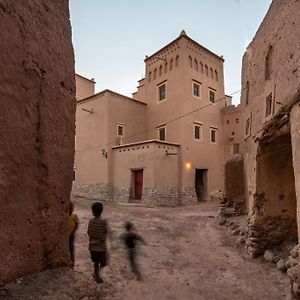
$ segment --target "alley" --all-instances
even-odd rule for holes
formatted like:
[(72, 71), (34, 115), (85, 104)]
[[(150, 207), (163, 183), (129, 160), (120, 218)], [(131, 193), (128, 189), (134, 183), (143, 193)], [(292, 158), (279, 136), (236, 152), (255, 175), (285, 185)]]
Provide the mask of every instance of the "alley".
[[(108, 221), (114, 237), (110, 245), (110, 265), (103, 274), (105, 282), (101, 288), (105, 299), (121, 299), (126, 300), (149, 299), (187, 299), (191, 300), (222, 299), (289, 299), (289, 280), (287, 275), (279, 272), (274, 266), (259, 259), (254, 260), (248, 257), (244, 250), (236, 247), (233, 239), (224, 228), (217, 225), (217, 203), (208, 202), (193, 206), (172, 208), (149, 208), (129, 205), (117, 205), (104, 202), (104, 216)], [(128, 220), (133, 221), (139, 232), (147, 242), (147, 246), (143, 247), (140, 257), (140, 265), (144, 277), (142, 283), (135, 280), (128, 267), (124, 249), (118, 238), (123, 233), (123, 223)], [(80, 218), (80, 227), (77, 233), (76, 246), (77, 259), (75, 269), (88, 275), (92, 275), (92, 266), (87, 248), (88, 237), (86, 233), (88, 220), (91, 216), (90, 207), (92, 201), (78, 198), (75, 202), (75, 210)]]

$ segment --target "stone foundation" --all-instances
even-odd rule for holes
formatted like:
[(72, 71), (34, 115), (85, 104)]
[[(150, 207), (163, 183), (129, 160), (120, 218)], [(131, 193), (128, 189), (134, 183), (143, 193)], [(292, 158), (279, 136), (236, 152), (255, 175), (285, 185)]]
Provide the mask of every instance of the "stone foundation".
[(77, 182), (73, 183), (72, 192), (74, 194), (78, 194), (84, 197), (89, 198), (95, 198), (100, 199), (109, 200), (113, 198), (113, 189), (111, 184), (98, 183), (96, 184), (86, 184), (76, 183)]
[(266, 250), (271, 248), (279, 244), (285, 240), (293, 240), (297, 239), (297, 227), (296, 220), (288, 216), (284, 216), (268, 217), (260, 216), (258, 217), (250, 218), (248, 224), (248, 234), (246, 244), (248, 252), (252, 257), (256, 257), (263, 254)]
[(178, 206), (179, 202), (178, 193), (178, 188), (179, 187), (176, 186), (172, 187), (143, 187), (142, 199), (142, 203), (145, 203), (146, 205), (153, 206)]
[(126, 203), (130, 202), (130, 201), (132, 198), (132, 188), (130, 187), (114, 187), (113, 190), (113, 199), (115, 202)]
[(182, 193), (180, 203), (182, 205), (188, 205), (197, 203), (197, 199), (196, 192), (194, 187), (182, 187)]

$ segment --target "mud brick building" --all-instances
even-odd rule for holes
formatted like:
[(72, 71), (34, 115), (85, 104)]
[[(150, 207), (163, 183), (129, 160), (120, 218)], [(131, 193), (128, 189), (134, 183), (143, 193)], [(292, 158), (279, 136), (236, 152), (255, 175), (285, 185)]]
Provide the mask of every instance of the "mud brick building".
[(267, 249), (286, 240), (298, 241), (300, 216), (299, 212), (300, 190), (300, 87), (300, 1), (284, 1), (278, 0), (272, 2), (268, 12), (257, 32), (252, 42), (248, 46), (243, 58), (242, 77), (242, 94), (241, 98), (243, 131), (242, 150), (244, 154), (246, 189), (249, 212), (249, 233), (247, 245), (249, 253), (253, 256), (261, 254)]
[[(86, 96), (77, 102), (75, 173), (74, 191), (93, 194), (103, 198), (126, 202), (136, 200), (155, 205), (172, 205), (193, 203), (207, 199), (210, 193), (224, 189), (224, 162), (235, 152), (239, 152), (238, 128), (240, 111), (231, 106), (231, 98), (224, 95), (223, 57), (217, 55), (193, 40), (183, 30), (177, 38), (153, 54), (145, 58), (145, 78), (138, 81), (138, 90), (130, 98), (108, 90), (95, 94), (92, 88), (94, 81), (77, 75), (78, 94)], [(230, 128), (224, 133), (224, 126)], [(229, 108), (223, 112), (224, 106)]]

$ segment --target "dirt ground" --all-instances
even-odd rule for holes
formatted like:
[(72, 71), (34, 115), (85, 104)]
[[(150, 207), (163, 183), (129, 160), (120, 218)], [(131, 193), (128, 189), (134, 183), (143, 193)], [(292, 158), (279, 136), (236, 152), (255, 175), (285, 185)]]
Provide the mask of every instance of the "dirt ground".
[[(51, 291), (42, 299), (88, 299), (157, 300), (181, 300), (246, 299), (261, 300), (290, 299), (290, 288), (288, 276), (280, 272), (271, 264), (264, 262), (260, 259), (253, 260), (246, 254), (245, 250), (235, 245), (235, 240), (225, 228), (217, 224), (217, 202), (208, 202), (193, 206), (172, 208), (150, 208), (133, 205), (118, 205), (105, 202), (103, 216), (108, 222), (113, 233), (113, 239), (109, 242), (110, 252), (110, 263), (103, 273), (104, 283), (97, 287), (92, 278), (92, 264), (90, 260), (88, 249), (87, 224), (91, 216), (90, 207), (93, 201), (77, 198), (75, 202), (75, 211), (80, 219), (80, 226), (78, 230), (75, 243), (76, 249), (76, 261), (75, 270), (85, 278), (77, 285), (75, 293), (71, 288), (69, 271), (65, 271), (60, 285), (70, 289), (68, 293), (69, 297), (50, 297)], [(147, 245), (140, 248), (139, 264), (143, 277), (143, 281), (137, 281), (129, 268), (125, 250), (119, 238), (123, 231), (123, 223), (129, 220), (135, 224), (138, 232), (145, 238)], [(31, 297), (26, 298), (26, 291), (22, 299), (41, 299), (33, 296), (31, 288)], [(14, 289), (11, 285), (12, 300), (14, 293)], [(90, 290), (89, 295), (83, 290)]]

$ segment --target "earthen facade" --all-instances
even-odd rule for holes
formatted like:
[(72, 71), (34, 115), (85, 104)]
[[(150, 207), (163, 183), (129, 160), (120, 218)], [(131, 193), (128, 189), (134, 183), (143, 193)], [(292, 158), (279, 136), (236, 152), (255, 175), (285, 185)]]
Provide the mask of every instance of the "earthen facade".
[[(76, 124), (76, 154), (75, 165), (76, 171), (75, 190), (81, 191), (90, 185), (102, 197), (111, 199), (127, 201), (133, 199), (139, 199), (143, 202), (170, 205), (194, 203), (198, 200), (205, 200), (211, 192), (223, 190), (224, 184), (224, 160), (232, 155), (232, 139), (226, 136), (229, 152), (224, 153), (224, 133), (223, 108), (230, 104), (231, 98), (224, 95), (223, 58), (213, 53), (193, 40), (183, 31), (179, 37), (152, 55), (145, 58), (145, 77), (138, 82), (138, 90), (129, 98), (107, 90), (78, 101)], [(229, 119), (235, 118), (231, 126), (238, 127), (233, 106), (231, 112), (234, 117), (227, 113)]]
[(65, 224), (68, 214), (68, 206), (71, 187), (74, 152), (75, 116), (75, 95), (74, 62), (69, 15), (68, 1), (30, 1), (0, 1), (0, 33), (1, 37), (0, 52), (1, 83), (0, 88), (0, 192), (0, 262), (0, 281), (7, 281), (22, 275), (47, 268), (67, 264), (69, 260), (68, 249), (68, 238)]
[(299, 105), (300, 97), (300, 48), (299, 44), (300, 36), (300, 1), (273, 1), (265, 18), (252, 41), (249, 45), (243, 57), (241, 106), (242, 104), (243, 143), (242, 150), (244, 154), (245, 166), (246, 192), (249, 209), (249, 232), (247, 246), (249, 253), (254, 256), (261, 254), (267, 249), (286, 240), (292, 240), (296, 242), (299, 237), (299, 228), (300, 216), (299, 212), (300, 190), (300, 155), (299, 151), (300, 135), (300, 109)]

